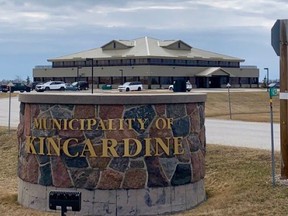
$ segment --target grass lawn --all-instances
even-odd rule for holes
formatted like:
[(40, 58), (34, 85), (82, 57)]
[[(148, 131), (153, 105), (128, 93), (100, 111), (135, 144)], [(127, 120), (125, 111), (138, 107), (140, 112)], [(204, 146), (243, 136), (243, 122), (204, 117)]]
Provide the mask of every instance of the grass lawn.
[[(281, 185), (278, 180), (276, 187), (272, 187), (271, 178), (271, 156), (269, 151), (254, 149), (230, 147), (217, 145), (211, 145), (207, 144), (205, 185), (207, 194), (207, 201), (203, 203), (196, 208), (185, 212), (174, 214), (176, 216), (180, 216), (229, 215), (234, 216), (241, 215), (260, 215), (265, 216), (276, 215), (288, 215), (288, 186)], [(16, 130), (12, 130), (11, 134), (7, 134), (7, 128), (0, 128), (0, 211), (2, 216), (45, 215), (58, 215), (60, 214), (45, 213), (23, 207), (17, 203), (17, 148), (17, 143)], [(232, 115), (232, 119), (251, 121), (270, 121), (269, 104), (268, 92), (246, 93), (238, 93), (231, 93)], [(209, 93), (207, 96), (206, 111), (206, 117), (229, 119), (229, 110), (227, 93)], [(275, 120), (279, 122), (279, 98), (273, 98)], [(276, 174), (280, 174), (280, 154), (276, 151)]]
[[(7, 93), (0, 92), (0, 100), (1, 98), (5, 98), (9, 97), (9, 92)], [(18, 93), (11, 93), (11, 97), (19, 96), (18, 95)]]
[[(270, 100), (268, 92), (230, 92), (231, 111), (231, 115), (233, 120), (253, 121), (258, 122), (270, 122)], [(224, 119), (229, 119), (230, 117), (229, 106), (228, 93), (207, 93), (206, 110), (206, 117), (210, 117)], [(278, 96), (272, 98), (273, 110), (273, 118), (275, 122), (279, 122), (280, 116), (280, 101)]]
[[(218, 215), (229, 215), (234, 216), (239, 215), (260, 215), (264, 216), (277, 215), (287, 215), (288, 209), (288, 187), (277, 183), (276, 187), (272, 187), (271, 178), (271, 171), (270, 152), (264, 150), (230, 147), (214, 145), (207, 145), (205, 186), (207, 194), (207, 201), (194, 209), (180, 214), (175, 214), (178, 216), (199, 215)], [(280, 173), (280, 157), (279, 152), (276, 155), (277, 173)]]
[[(192, 210), (176, 214), (176, 216), (203, 215), (276, 215), (287, 215), (288, 209), (288, 187), (278, 184), (274, 189), (271, 184), (271, 171), (270, 152), (264, 150), (230, 147), (208, 144), (206, 158), (206, 171), (205, 184), (208, 200)], [(17, 216), (30, 215), (58, 215), (60, 214), (45, 213), (23, 207), (16, 202), (17, 198), (17, 176), (16, 172), (17, 164), (17, 147), (16, 130), (12, 131), (10, 136), (3, 127), (0, 131), (0, 160), (1, 164), (0, 173), (0, 214), (9, 216), (13, 215)], [(277, 173), (280, 173), (280, 157), (278, 152), (276, 156)]]

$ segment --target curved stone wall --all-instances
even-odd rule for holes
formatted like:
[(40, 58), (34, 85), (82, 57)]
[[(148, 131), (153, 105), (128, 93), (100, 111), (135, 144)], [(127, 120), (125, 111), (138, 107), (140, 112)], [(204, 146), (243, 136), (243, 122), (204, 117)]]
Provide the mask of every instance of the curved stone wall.
[(22, 94), (18, 97), (21, 102), (20, 117), (20, 123), (18, 128), (19, 152), (18, 174), (19, 178), (19, 203), (25, 206), (48, 211), (48, 193), (53, 190), (74, 191), (82, 191), (82, 209), (79, 215), (153, 215), (180, 211), (192, 208), (205, 200), (205, 193), (203, 180), (205, 173), (205, 162), (204, 158), (206, 149), (204, 117), (204, 109), (205, 95), (181, 93), (159, 94), (150, 95), (146, 94), (82, 94), (77, 96), (66, 94)]

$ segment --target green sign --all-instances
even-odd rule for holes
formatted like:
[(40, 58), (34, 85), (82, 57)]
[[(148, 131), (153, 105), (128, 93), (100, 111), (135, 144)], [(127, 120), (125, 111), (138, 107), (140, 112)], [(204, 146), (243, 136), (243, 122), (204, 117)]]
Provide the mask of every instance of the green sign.
[(277, 96), (278, 94), (277, 89), (274, 87), (269, 89), (269, 93), (270, 97)]

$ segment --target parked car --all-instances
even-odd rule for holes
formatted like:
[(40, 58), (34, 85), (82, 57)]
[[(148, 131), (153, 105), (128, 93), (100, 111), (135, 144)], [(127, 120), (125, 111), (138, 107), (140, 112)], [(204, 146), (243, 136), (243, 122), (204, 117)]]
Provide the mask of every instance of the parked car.
[(104, 90), (111, 90), (112, 89), (112, 85), (110, 84), (106, 84), (102, 85), (101, 89)]
[(62, 81), (51, 81), (47, 82), (43, 84), (37, 84), (35, 90), (38, 92), (40, 92), (52, 90), (65, 90), (66, 88), (66, 84)]
[(280, 82), (275, 82), (277, 83), (271, 83), (267, 86), (270, 88), (280, 88)]
[[(186, 91), (190, 92), (192, 89), (192, 85), (189, 80), (188, 82), (187, 80), (186, 85)], [(175, 85), (171, 85), (167, 88), (170, 90), (173, 90), (174, 86)]]
[[(13, 83), (13, 86), (11, 86), (11, 92), (18, 91), (23, 92), (27, 91), (25, 92), (29, 92), (31, 91), (31, 87), (30, 87), (23, 83)], [(9, 90), (9, 89), (8, 85), (2, 85), (2, 92), (8, 92)]]
[(1, 87), (1, 91), (4, 92), (8, 92), (9, 90), (8, 86), (6, 85), (8, 84), (2, 84)]
[(143, 90), (143, 87), (141, 82), (127, 82), (122, 85), (118, 86), (118, 89), (120, 92), (125, 91), (139, 91)]
[(41, 84), (43, 84), (43, 82), (42, 82), (37, 81), (33, 82), (30, 84), (31, 90), (35, 90), (36, 86), (36, 85)]
[(78, 82), (73, 82), (72, 84), (73, 86), (77, 86), (79, 90), (85, 90), (89, 89), (89, 83), (85, 81), (76, 81)]
[(65, 90), (68, 91), (78, 91), (79, 90), (78, 86), (73, 83), (72, 84), (70, 83), (66, 83), (66, 87)]

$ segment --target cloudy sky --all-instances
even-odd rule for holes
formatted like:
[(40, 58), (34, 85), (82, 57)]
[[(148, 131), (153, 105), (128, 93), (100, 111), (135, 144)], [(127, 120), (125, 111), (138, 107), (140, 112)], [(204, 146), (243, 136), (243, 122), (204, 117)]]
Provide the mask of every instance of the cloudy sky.
[(268, 67), (270, 78), (279, 78), (279, 58), (275, 53), (271, 45), (271, 29), (277, 19), (287, 19), (288, 3), (284, 0), (159, 0), (155, 1), (149, 0), (48, 0), (0, 0), (0, 80), (32, 77), (32, 69), (37, 65), (49, 65), (47, 59), (99, 47), (113, 39), (133, 39), (146, 36), (163, 40), (172, 39), (180, 39), (194, 47), (210, 51), (245, 59), (244, 65), (256, 65), (260, 70), (260, 80), (267, 74), (264, 68)]

